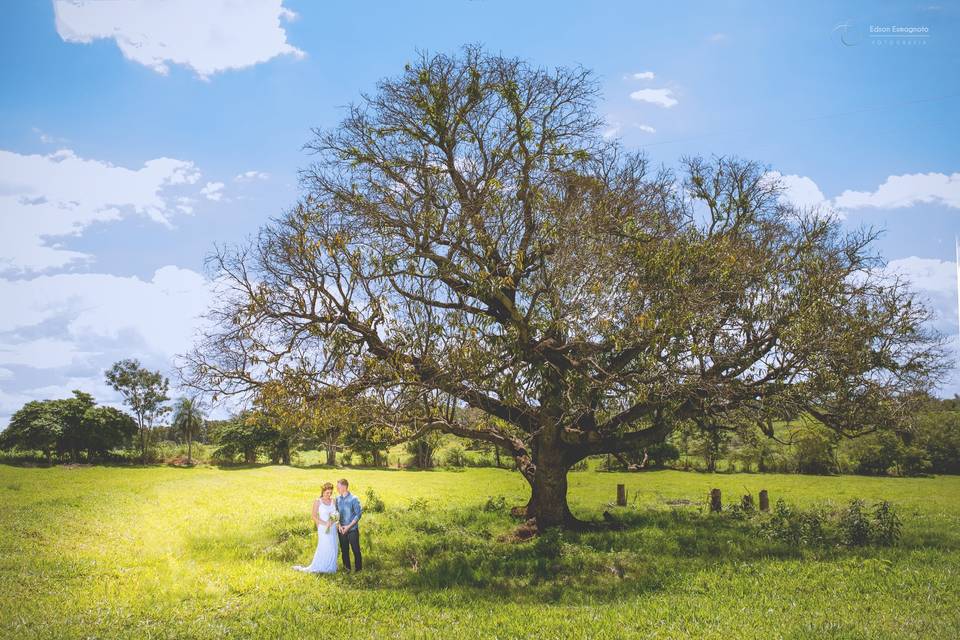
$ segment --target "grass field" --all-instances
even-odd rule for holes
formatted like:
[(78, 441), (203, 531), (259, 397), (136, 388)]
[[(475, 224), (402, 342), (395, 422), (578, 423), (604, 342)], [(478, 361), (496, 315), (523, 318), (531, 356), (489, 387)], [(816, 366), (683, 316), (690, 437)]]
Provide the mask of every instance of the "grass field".
[[(627, 483), (632, 503), (615, 511), (628, 525), (625, 530), (582, 533), (519, 543), (499, 539), (517, 525), (504, 510), (483, 510), (488, 497), (503, 495), (508, 505), (524, 503), (527, 489), (518, 474), (492, 469), (435, 472), (269, 467), (248, 469), (182, 468), (20, 468), (0, 465), (0, 638), (430, 637), (663, 638), (960, 638), (960, 477), (910, 479), (768, 475), (708, 475), (670, 471), (633, 474), (571, 473), (571, 503), (578, 516), (597, 519), (613, 498), (617, 481)], [(706, 492), (716, 485), (728, 498), (763, 488), (793, 504), (842, 503), (854, 497), (895, 502), (904, 521), (903, 537), (897, 547), (795, 549), (761, 539), (742, 522), (701, 512)], [(386, 512), (366, 514), (361, 528), (367, 569), (361, 574), (316, 577), (291, 571), (291, 564), (309, 561), (315, 541), (307, 510), (321, 483), (346, 474), (360, 498), (371, 486), (386, 502)], [(670, 506), (667, 501), (690, 500), (690, 505)]]

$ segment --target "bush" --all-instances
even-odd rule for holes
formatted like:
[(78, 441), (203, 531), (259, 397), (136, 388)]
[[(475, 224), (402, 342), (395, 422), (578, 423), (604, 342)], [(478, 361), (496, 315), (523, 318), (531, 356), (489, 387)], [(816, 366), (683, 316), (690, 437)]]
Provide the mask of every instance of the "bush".
[(459, 468), (467, 466), (467, 456), (466, 451), (462, 445), (458, 444), (453, 444), (444, 452), (444, 463), (446, 466)]
[(483, 512), (501, 512), (506, 510), (506, 499), (502, 496), (497, 496), (495, 497), (489, 497), (483, 506)]
[(798, 434), (794, 442), (794, 455), (797, 472), (805, 474), (816, 474), (825, 475), (837, 471), (834, 456), (836, 444), (836, 436), (822, 427), (806, 427)]
[[(759, 523), (759, 533), (768, 539), (795, 547), (833, 544), (850, 547), (863, 546), (870, 544), (889, 546), (895, 544), (901, 533), (901, 522), (893, 504), (883, 501), (875, 505), (871, 514), (863, 500), (855, 499), (844, 509), (837, 511), (827, 511), (821, 508), (805, 510), (794, 508), (779, 499), (772, 514)], [(735, 519), (750, 519), (752, 514), (736, 505), (728, 514)]]
[(650, 446), (647, 450), (650, 466), (660, 468), (664, 467), (668, 464), (674, 462), (680, 458), (680, 450), (673, 444), (669, 442), (661, 442)]
[(914, 446), (906, 446), (901, 449), (899, 459), (900, 473), (905, 476), (919, 476), (928, 473), (932, 468), (932, 464), (927, 452), (922, 448)]
[(861, 500), (855, 498), (841, 514), (839, 524), (842, 543), (847, 546), (862, 546), (869, 543), (871, 536), (871, 524), (865, 511), (865, 503)]
[(887, 546), (892, 546), (900, 538), (902, 523), (893, 505), (885, 500), (876, 505), (874, 512), (873, 539), (876, 544)]
[(823, 544), (826, 539), (824, 528), (825, 515), (822, 511), (816, 510), (804, 511), (791, 508), (780, 498), (776, 503), (774, 511), (770, 519), (761, 524), (760, 531), (767, 538), (794, 546), (814, 546)]
[(855, 460), (855, 473), (869, 475), (886, 475), (888, 471), (897, 462), (900, 444), (897, 436), (890, 432), (882, 432), (863, 437), (856, 445), (853, 452)]
[(379, 513), (385, 511), (385, 503), (375, 492), (372, 488), (368, 488), (365, 493), (364, 510), (373, 513)]
[(917, 423), (914, 444), (922, 448), (930, 464), (929, 471), (936, 473), (960, 473), (960, 412), (954, 411), (932, 411), (919, 417)]

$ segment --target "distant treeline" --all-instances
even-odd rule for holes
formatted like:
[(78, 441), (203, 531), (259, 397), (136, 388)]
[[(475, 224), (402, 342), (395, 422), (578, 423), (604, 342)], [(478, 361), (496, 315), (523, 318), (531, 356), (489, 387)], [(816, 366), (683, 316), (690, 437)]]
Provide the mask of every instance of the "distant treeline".
[[(195, 425), (176, 417), (184, 412), (181, 404), (171, 423), (150, 428), (145, 455), (135, 437), (139, 428), (133, 417), (117, 409), (97, 405), (91, 395), (76, 391), (71, 399), (29, 402), (20, 409), (0, 436), (0, 449), (7, 460), (62, 462), (121, 462), (180, 463), (193, 461), (213, 464), (294, 463), (300, 462), (377, 467), (400, 466), (419, 468), (480, 466), (511, 467), (514, 461), (492, 445), (436, 433), (393, 447), (368, 439), (356, 430), (279, 428), (262, 414), (248, 410), (225, 420), (200, 420)], [(858, 438), (844, 438), (810, 420), (777, 425), (774, 439), (750, 427), (720, 428), (707, 432), (694, 428), (678, 428), (661, 444), (616, 456), (599, 456), (578, 465), (574, 469), (637, 470), (660, 468), (722, 472), (766, 472), (819, 474), (913, 475), (960, 473), (960, 397), (945, 400), (931, 399), (905, 430), (881, 430)], [(194, 445), (192, 460), (188, 455), (187, 443), (191, 437)]]

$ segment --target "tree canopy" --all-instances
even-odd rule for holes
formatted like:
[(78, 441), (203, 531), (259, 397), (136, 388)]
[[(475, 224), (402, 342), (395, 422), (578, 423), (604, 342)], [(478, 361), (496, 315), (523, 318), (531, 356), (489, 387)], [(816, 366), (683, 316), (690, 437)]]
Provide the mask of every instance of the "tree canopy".
[(146, 462), (149, 431), (156, 419), (171, 410), (167, 403), (168, 399), (169, 380), (158, 371), (151, 371), (145, 368), (135, 359), (126, 359), (116, 362), (105, 374), (106, 382), (122, 395), (125, 403), (135, 415), (140, 434), (141, 461)]
[(73, 461), (79, 461), (79, 451), (86, 451), (88, 461), (113, 449), (128, 445), (138, 426), (130, 416), (112, 407), (97, 406), (90, 394), (75, 390), (72, 398), (28, 402), (12, 416), (9, 426), (0, 435), (0, 448), (43, 451), (49, 460), (54, 452), (61, 454), (69, 453)]
[[(300, 390), (305, 401), (321, 401), (330, 391), (363, 403), (367, 424), (405, 438), (437, 430), (492, 443), (512, 456), (533, 490), (528, 512), (540, 527), (575, 523), (566, 503), (566, 469), (589, 455), (620, 452), (659, 442), (680, 424), (749, 421), (772, 431), (773, 421), (806, 414), (847, 436), (901, 421), (942, 369), (941, 339), (927, 327), (929, 312), (872, 251), (873, 231), (847, 231), (829, 212), (800, 210), (783, 200), (781, 186), (760, 164), (731, 158), (685, 158), (674, 172), (601, 136), (597, 81), (583, 68), (544, 69), (468, 46), (459, 56), (424, 55), (349, 108), (339, 127), (317, 131), (307, 146), (316, 160), (300, 174), (306, 195), (295, 208), (263, 227), (248, 246), (221, 248), (211, 261), (223, 290), (210, 316), (212, 327), (184, 363), (183, 377), (199, 389), (221, 394), (256, 394), (268, 384)], [(466, 420), (468, 407), (492, 419)]]

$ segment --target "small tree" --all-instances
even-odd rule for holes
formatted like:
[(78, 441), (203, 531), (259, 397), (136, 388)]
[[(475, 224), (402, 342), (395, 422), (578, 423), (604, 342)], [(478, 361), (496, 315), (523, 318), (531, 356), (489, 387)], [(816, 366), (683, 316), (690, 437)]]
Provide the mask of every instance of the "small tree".
[(213, 441), (217, 447), (214, 451), (214, 457), (223, 460), (233, 461), (239, 454), (247, 465), (256, 463), (258, 453), (265, 450), (272, 453), (276, 448), (279, 432), (267, 423), (260, 414), (250, 411), (245, 411), (230, 420), (220, 422), (213, 436)]
[(191, 398), (181, 398), (176, 404), (173, 423), (174, 428), (184, 435), (187, 441), (188, 447), (188, 464), (192, 464), (192, 443), (193, 439), (203, 427), (204, 419), (202, 413), (196, 400)]
[(413, 456), (413, 466), (422, 469), (428, 469), (433, 468), (435, 464), (434, 455), (437, 449), (442, 445), (443, 435), (433, 432), (410, 441), (405, 444), (405, 449), (407, 453)]
[(167, 395), (170, 382), (158, 371), (151, 371), (141, 366), (137, 359), (127, 359), (116, 362), (105, 374), (106, 382), (122, 395), (125, 403), (132, 411), (137, 421), (140, 438), (141, 462), (146, 464), (149, 431), (156, 419), (171, 410), (165, 403), (170, 399)]

